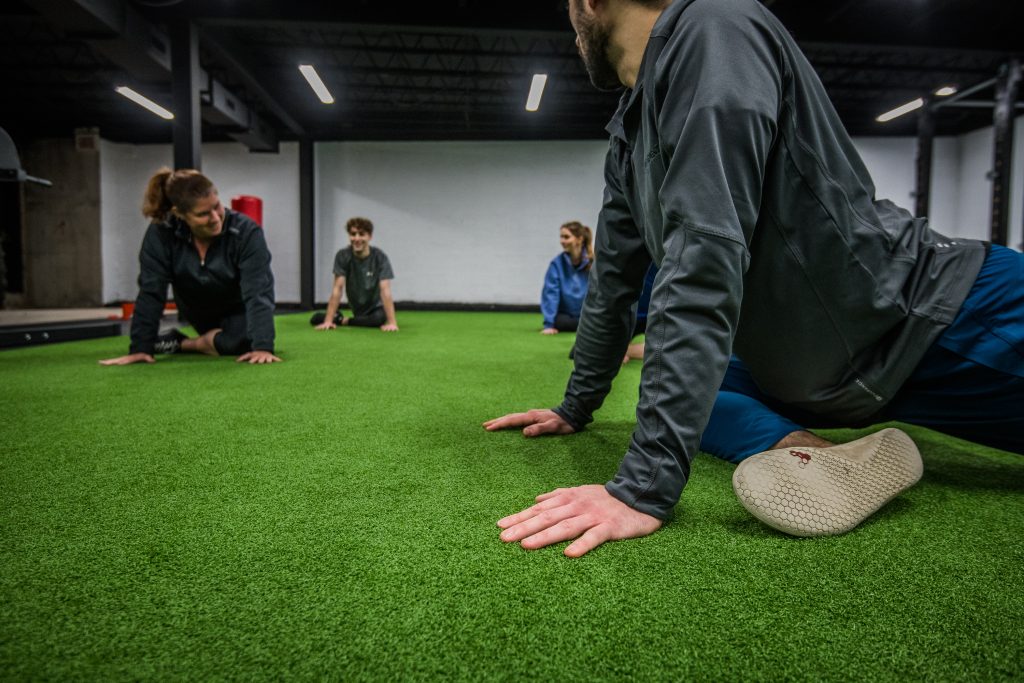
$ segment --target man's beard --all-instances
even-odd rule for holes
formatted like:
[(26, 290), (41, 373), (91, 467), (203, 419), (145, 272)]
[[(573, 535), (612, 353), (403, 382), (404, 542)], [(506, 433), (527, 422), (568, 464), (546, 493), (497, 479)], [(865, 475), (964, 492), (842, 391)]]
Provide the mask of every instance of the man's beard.
[(592, 83), (598, 90), (607, 91), (619, 89), (622, 85), (615, 69), (608, 57), (608, 50), (610, 39), (610, 33), (595, 22), (584, 17), (579, 17), (578, 50)]

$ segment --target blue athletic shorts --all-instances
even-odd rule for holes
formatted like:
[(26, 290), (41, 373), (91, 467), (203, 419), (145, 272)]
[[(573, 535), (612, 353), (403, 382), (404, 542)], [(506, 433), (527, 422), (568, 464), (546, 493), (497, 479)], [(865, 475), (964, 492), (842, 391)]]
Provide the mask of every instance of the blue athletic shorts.
[[(1024, 454), (1024, 254), (993, 244), (978, 277), (956, 318), (927, 352), (909, 379), (879, 415), (879, 421), (896, 420), (924, 426), (965, 439)], [(770, 448), (787, 434), (808, 427), (837, 427), (812, 414), (793, 409), (762, 395), (741, 360), (732, 359), (702, 439), (701, 449), (734, 463)]]

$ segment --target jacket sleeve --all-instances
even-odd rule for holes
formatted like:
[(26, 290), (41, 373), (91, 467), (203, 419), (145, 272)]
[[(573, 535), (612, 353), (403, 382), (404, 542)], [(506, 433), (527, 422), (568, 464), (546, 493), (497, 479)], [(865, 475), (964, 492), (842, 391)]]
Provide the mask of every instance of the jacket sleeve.
[(595, 236), (595, 259), (590, 271), (587, 295), (584, 301), (576, 339), (575, 364), (562, 404), (554, 410), (578, 431), (592, 421), (593, 413), (601, 406), (621, 365), (634, 325), (632, 305), (637, 301), (650, 258), (623, 194), (620, 169), (629, 165), (616, 154), (618, 141), (612, 140), (605, 164), (605, 193)]
[(767, 29), (758, 23), (760, 7), (743, 14), (710, 2), (689, 7), (658, 62), (653, 93), (660, 153), (653, 163), (665, 163), (665, 179), (657, 194), (664, 224), (662, 264), (654, 283), (649, 313), (637, 425), (626, 454), (614, 479), (605, 486), (614, 497), (641, 511), (664, 520), (679, 499), (726, 369), (739, 319), (744, 274), (749, 264), (748, 246), (758, 217), (764, 171), (774, 140), (782, 87), (778, 53)]
[(252, 340), (252, 349), (273, 352), (275, 333), (273, 314), (275, 307), (274, 280), (270, 265), (271, 257), (262, 229), (256, 228), (247, 231), (241, 246), (239, 258), (240, 288), (246, 312), (248, 336)]
[(556, 261), (554, 259), (549, 265), (545, 276), (542, 290), (540, 306), (543, 317), (543, 324), (544, 328), (550, 328), (554, 327), (555, 319), (557, 315), (560, 297), (560, 278)]
[(139, 289), (132, 318), (130, 337), (130, 353), (146, 353), (152, 355), (172, 276), (171, 254), (160, 233), (161, 229), (158, 224), (154, 223), (148, 227), (139, 254), (140, 270), (138, 280)]

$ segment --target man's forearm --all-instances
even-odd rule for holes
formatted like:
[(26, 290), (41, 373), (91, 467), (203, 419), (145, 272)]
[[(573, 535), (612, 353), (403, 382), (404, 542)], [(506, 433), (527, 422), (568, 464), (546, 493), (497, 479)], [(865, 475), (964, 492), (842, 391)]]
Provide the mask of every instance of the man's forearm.
[(393, 299), (390, 294), (382, 295), (382, 303), (386, 316), (386, 322), (390, 325), (397, 325), (395, 310)]

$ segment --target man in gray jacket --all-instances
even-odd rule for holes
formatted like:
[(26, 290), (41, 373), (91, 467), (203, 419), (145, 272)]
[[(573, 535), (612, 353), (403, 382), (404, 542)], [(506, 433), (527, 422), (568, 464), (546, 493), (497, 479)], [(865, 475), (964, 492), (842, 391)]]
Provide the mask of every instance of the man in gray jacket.
[[(532, 549), (575, 538), (565, 554), (577, 557), (606, 541), (646, 535), (658, 529), (677, 503), (719, 393), (747, 386), (764, 410), (794, 428), (762, 446), (776, 449), (750, 457), (743, 453), (733, 483), (745, 507), (764, 521), (791, 534), (810, 535), (847, 531), (921, 476), (921, 463), (913, 443), (898, 430), (883, 431), (864, 442), (832, 447), (791, 420), (810, 416), (831, 425), (865, 424), (881, 419), (905, 419), (947, 410), (950, 402), (906, 401), (909, 390), (920, 400), (929, 384), (978, 383), (972, 371), (983, 366), (1002, 373), (985, 381), (1001, 387), (1002, 433), (1021, 432), (1022, 417), (1005, 406), (1024, 404), (1023, 367), (1020, 334), (1021, 254), (1000, 248), (998, 263), (989, 264), (989, 244), (944, 237), (889, 201), (875, 201), (872, 181), (813, 70), (783, 26), (756, 0), (569, 0), (579, 50), (594, 84), (600, 88), (627, 87), (610, 123), (605, 195), (597, 231), (595, 266), (578, 333), (574, 369), (560, 407), (503, 416), (484, 424), (490, 430), (522, 426), (525, 435), (568, 434), (585, 428), (611, 387), (631, 331), (630, 311), (652, 260), (659, 268), (651, 299), (636, 430), (615, 478), (606, 484), (562, 489), (538, 496), (536, 506), (500, 520), (501, 538)], [(974, 309), (996, 301), (982, 317), (1005, 320), (1003, 330), (974, 323), (964, 300)], [(981, 363), (958, 351), (983, 347), (996, 359)], [(940, 347), (956, 357), (937, 359), (932, 352)], [(733, 353), (743, 362), (726, 374)], [(971, 401), (990, 396), (984, 385)]]

